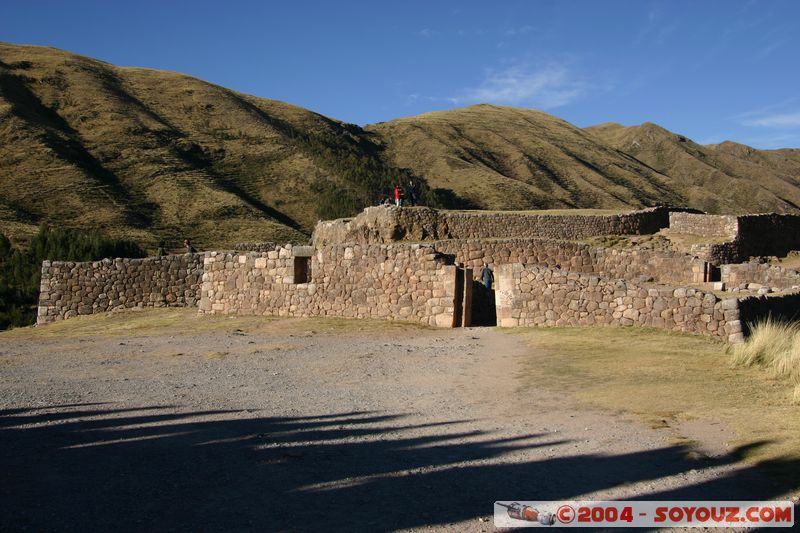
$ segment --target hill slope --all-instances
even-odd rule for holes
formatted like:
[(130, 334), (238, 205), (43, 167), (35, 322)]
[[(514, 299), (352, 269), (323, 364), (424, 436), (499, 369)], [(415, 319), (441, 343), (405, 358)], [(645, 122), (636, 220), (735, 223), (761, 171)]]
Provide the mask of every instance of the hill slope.
[(241, 94), (185, 75), (145, 69), (116, 67), (99, 61), (50, 48), (0, 44), (0, 219), (6, 232), (19, 233), (42, 221), (105, 229), (152, 245), (159, 237), (192, 237), (202, 245), (224, 246), (241, 240), (304, 240), (319, 216), (320, 199), (335, 190), (334, 202), (348, 201), (361, 207), (365, 186), (397, 175), (396, 169), (386, 169), (376, 147), (357, 126), (345, 124), (295, 106)]
[(586, 132), (556, 117), (539, 111), (489, 105), (478, 105), (452, 111), (434, 112), (366, 127), (382, 139), (387, 147), (387, 154), (394, 165), (410, 168), (416, 174), (425, 176), (431, 186), (450, 189), (476, 206), (487, 209), (586, 207), (611, 208), (637, 207), (659, 203), (683, 203), (682, 194), (669, 186), (669, 179), (621, 151), (610, 147)]
[(800, 149), (760, 150), (728, 141), (715, 145), (701, 145), (652, 123), (627, 127), (610, 122), (585, 129), (607, 145), (626, 152), (662, 173), (670, 176), (670, 186), (685, 196), (687, 205), (710, 212), (736, 213), (774, 211), (788, 213), (800, 213)]
[(52, 48), (0, 44), (0, 232), (19, 238), (33, 233), (40, 222), (104, 230), (113, 236), (131, 238), (152, 249), (162, 237), (174, 243), (189, 236), (202, 248), (228, 246), (238, 241), (305, 240), (318, 219), (354, 214), (398, 181), (416, 180), (436, 194), (428, 194), (427, 201), (441, 206), (491, 209), (584, 208), (634, 208), (660, 203), (680, 204), (715, 212), (800, 211), (800, 150), (761, 151), (732, 143), (704, 147), (652, 124), (630, 127), (611, 124), (581, 129), (551, 115), (532, 110), (482, 105), (406, 118), (359, 128), (286, 103), (241, 94), (185, 75), (138, 68), (124, 68)]

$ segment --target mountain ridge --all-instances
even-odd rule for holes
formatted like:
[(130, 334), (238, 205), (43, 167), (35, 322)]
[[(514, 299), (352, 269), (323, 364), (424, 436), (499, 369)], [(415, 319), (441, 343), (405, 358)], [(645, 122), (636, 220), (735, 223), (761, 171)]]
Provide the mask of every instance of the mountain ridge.
[(730, 142), (704, 146), (650, 123), (630, 127), (611, 122), (582, 129), (542, 111), (485, 104), (407, 117), (360, 127), (291, 104), (240, 93), (181, 73), (138, 67), (123, 67), (49, 47), (0, 44), (0, 231), (22, 240), (43, 223), (97, 229), (119, 237), (131, 238), (153, 249), (162, 238), (175, 243), (188, 236), (201, 246), (226, 247), (240, 241), (298, 241), (306, 239), (318, 219), (354, 214), (390, 192), (392, 185), (417, 180), (428, 204), (440, 207), (498, 209), (588, 208), (627, 209), (666, 203), (719, 212), (774, 211), (800, 213), (800, 150), (789, 149), (765, 151)]

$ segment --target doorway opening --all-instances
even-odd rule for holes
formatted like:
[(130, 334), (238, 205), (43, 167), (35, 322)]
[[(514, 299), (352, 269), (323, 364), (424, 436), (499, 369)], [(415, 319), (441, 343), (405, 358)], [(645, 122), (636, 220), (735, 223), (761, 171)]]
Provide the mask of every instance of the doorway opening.
[(497, 325), (495, 294), (494, 288), (488, 289), (479, 281), (474, 280), (472, 282), (473, 287), (472, 294), (472, 326), (481, 326), (488, 327)]
[(457, 267), (455, 285), (455, 303), (453, 327), (462, 327), (479, 326), (488, 327), (497, 325), (495, 295), (494, 289), (488, 289), (479, 281), (473, 279), (473, 269)]
[(704, 265), (704, 282), (714, 282), (721, 281), (721, 271), (719, 267), (711, 263), (707, 262)]
[(310, 257), (294, 257), (294, 284), (309, 283), (310, 265)]

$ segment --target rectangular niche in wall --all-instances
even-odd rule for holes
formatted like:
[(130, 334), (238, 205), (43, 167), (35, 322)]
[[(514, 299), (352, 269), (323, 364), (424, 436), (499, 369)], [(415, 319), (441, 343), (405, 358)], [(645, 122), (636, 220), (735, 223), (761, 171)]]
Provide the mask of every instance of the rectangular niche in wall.
[(294, 284), (309, 283), (310, 273), (310, 257), (296, 257), (294, 259)]

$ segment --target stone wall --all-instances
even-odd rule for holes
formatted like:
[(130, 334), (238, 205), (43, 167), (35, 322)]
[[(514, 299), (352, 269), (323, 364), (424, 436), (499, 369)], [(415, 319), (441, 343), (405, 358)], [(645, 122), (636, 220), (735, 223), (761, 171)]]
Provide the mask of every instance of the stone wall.
[[(204, 313), (292, 316), (329, 316), (353, 318), (377, 318), (415, 321), (442, 327), (453, 326), (456, 269), (429, 245), (409, 244), (389, 245), (336, 245), (318, 249), (312, 254), (308, 254), (310, 247), (298, 247), (299, 255), (290, 245), (268, 252), (218, 253), (206, 253), (200, 309)], [(295, 262), (308, 255), (308, 282), (295, 283)]]
[(781, 321), (797, 321), (800, 317), (800, 294), (795, 293), (777, 296), (753, 296), (741, 299), (739, 301), (740, 318), (744, 336), (749, 335), (749, 330), (752, 325), (757, 323), (762, 320), (769, 318)]
[(706, 237), (712, 240), (727, 239), (722, 242), (713, 242), (696, 244), (691, 247), (691, 252), (706, 261), (719, 265), (730, 263), (740, 263), (751, 257), (770, 256), (785, 256), (789, 251), (800, 250), (800, 215), (760, 214), (736, 216), (732, 215), (711, 215), (680, 213), (673, 212), (669, 214), (670, 232), (691, 234)]
[(526, 326), (605, 325), (654, 327), (676, 331), (699, 333), (735, 343), (743, 341), (742, 324), (740, 320), (739, 301), (735, 299), (721, 300), (712, 293), (693, 289), (654, 284), (640, 284), (547, 267), (510, 264), (498, 267), (495, 274), (497, 284), (496, 297), (498, 325), (503, 327)]
[[(340, 245), (317, 248), (289, 245), (264, 252), (220, 252), (141, 259), (118, 259), (84, 263), (50, 262), (43, 263), (39, 323), (117, 309), (137, 307), (198, 306), (201, 313), (294, 316), (325, 316), (409, 320), (440, 327), (452, 327), (459, 314), (457, 279), (459, 272), (452, 263), (454, 257), (463, 257), (467, 267), (486, 259), (495, 264), (497, 324), (501, 326), (558, 325), (634, 325), (705, 334), (731, 342), (741, 342), (750, 322), (769, 315), (796, 320), (800, 295), (794, 294), (765, 298), (723, 299), (699, 289), (647, 282), (641, 275), (649, 266), (662, 280), (668, 276), (670, 257), (646, 250), (594, 249), (586, 245), (539, 239), (514, 239), (490, 243), (478, 241), (445, 241), (427, 244)], [(797, 271), (753, 264), (728, 266), (723, 275), (732, 280), (734, 276), (780, 276), (791, 281), (800, 277)]]
[(736, 238), (738, 234), (738, 217), (734, 215), (712, 215), (683, 212), (669, 212), (669, 228), (671, 233), (688, 234), (706, 237), (713, 239), (721, 239), (732, 240)]
[(516, 237), (539, 237), (572, 240), (604, 235), (633, 235), (652, 234), (669, 225), (669, 210), (665, 208), (652, 208), (623, 214), (601, 215), (559, 214), (515, 212), (491, 213), (469, 212), (447, 212), (445, 216), (449, 237), (455, 239), (462, 239)]
[(274, 242), (261, 242), (257, 243), (238, 243), (234, 245), (233, 250), (238, 251), (245, 251), (268, 252), (274, 250), (278, 245)]
[(571, 240), (603, 235), (634, 235), (655, 233), (669, 225), (669, 208), (653, 208), (621, 214), (607, 215), (557, 214), (542, 212), (468, 212), (443, 211), (422, 207), (404, 207), (384, 206), (367, 208), (355, 218), (320, 222), (314, 230), (313, 243), (318, 246), (337, 243), (387, 243), (401, 241), (417, 241), (451, 239), (499, 238), (522, 237), (540, 237)]
[(738, 263), (746, 260), (748, 257), (743, 251), (742, 247), (738, 241), (730, 241), (721, 243), (697, 244), (692, 245), (690, 249), (691, 254), (705, 261), (718, 266), (731, 263)]
[(600, 248), (581, 243), (542, 239), (503, 239), (481, 240), (460, 240), (439, 241), (432, 243), (439, 252), (452, 255), (456, 261), (478, 273), (484, 260), (491, 265), (514, 264), (525, 264), (555, 267), (582, 273), (592, 273), (606, 277), (639, 281), (646, 279), (667, 283), (685, 284), (704, 282), (705, 262), (682, 253), (630, 248)]
[(175, 255), (158, 258), (130, 259), (109, 259), (93, 262), (53, 262), (47, 261), (43, 262), (37, 323), (41, 324), (75, 316), (104, 312), (122, 308), (144, 307), (193, 306), (198, 302), (202, 271), (203, 254)]
[(754, 256), (785, 256), (789, 251), (800, 250), (800, 216), (794, 215), (770, 214), (760, 214), (742, 216), (738, 217), (739, 233), (737, 240), (740, 244), (742, 253), (745, 257)]
[(796, 270), (782, 267), (765, 263), (741, 263), (739, 264), (726, 264), (721, 267), (721, 280), (730, 286), (737, 286), (743, 284), (756, 283), (764, 286), (783, 289), (800, 288), (800, 273)]

